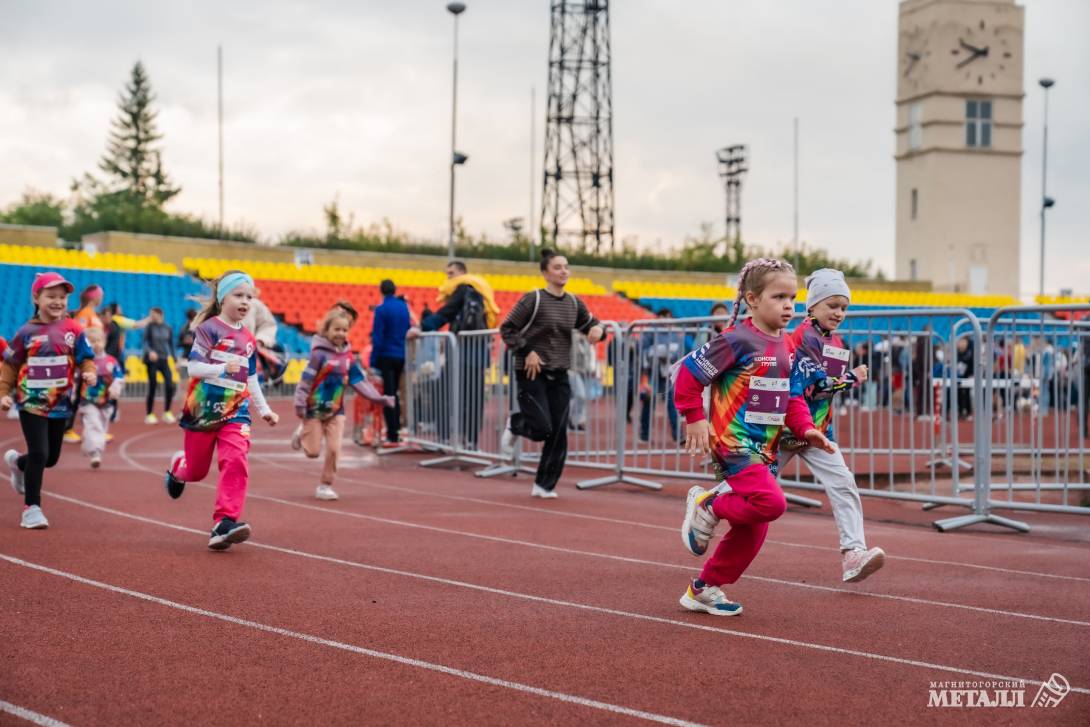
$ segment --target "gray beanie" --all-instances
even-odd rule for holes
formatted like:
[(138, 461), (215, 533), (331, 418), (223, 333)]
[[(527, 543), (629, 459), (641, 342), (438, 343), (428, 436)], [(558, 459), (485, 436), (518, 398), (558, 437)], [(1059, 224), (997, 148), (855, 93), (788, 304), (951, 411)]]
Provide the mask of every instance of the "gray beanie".
[(806, 303), (807, 309), (811, 309), (821, 301), (834, 296), (844, 296), (850, 300), (851, 296), (850, 289), (842, 272), (838, 270), (828, 268), (824, 268), (815, 271), (806, 278), (807, 292), (807, 299)]

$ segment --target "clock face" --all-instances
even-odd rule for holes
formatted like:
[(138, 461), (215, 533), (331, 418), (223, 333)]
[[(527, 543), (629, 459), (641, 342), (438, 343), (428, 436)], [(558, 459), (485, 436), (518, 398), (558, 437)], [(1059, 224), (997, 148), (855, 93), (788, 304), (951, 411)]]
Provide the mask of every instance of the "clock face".
[(899, 40), (898, 80), (902, 93), (914, 93), (920, 91), (933, 61), (933, 42), (938, 24), (934, 20), (929, 26), (915, 25), (902, 30)]
[(992, 83), (1009, 77), (1017, 62), (1015, 55), (1020, 45), (1017, 28), (1003, 24), (989, 24), (984, 18), (974, 23), (958, 27), (949, 51), (950, 65), (958, 82), (984, 89)]

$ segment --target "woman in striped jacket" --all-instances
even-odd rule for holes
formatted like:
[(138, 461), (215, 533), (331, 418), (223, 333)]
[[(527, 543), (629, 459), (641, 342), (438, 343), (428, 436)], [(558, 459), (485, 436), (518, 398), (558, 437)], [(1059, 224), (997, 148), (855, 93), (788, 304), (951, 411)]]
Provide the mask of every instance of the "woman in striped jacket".
[(572, 330), (578, 330), (586, 334), (591, 345), (597, 343), (604, 336), (604, 328), (581, 300), (564, 290), (570, 275), (568, 260), (563, 256), (545, 248), (541, 254), (540, 268), (546, 284), (544, 288), (525, 294), (510, 311), (500, 328), (502, 338), (513, 354), (520, 412), (512, 416), (511, 432), (544, 444), (531, 494), (535, 497), (557, 498), (555, 488), (563, 470), (567, 452), (567, 429), (571, 396), (568, 374), (572, 361)]

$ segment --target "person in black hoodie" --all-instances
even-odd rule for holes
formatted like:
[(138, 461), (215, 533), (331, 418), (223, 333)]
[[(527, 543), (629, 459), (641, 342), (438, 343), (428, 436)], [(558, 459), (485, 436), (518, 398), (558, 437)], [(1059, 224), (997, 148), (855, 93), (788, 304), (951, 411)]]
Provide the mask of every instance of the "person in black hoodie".
[(149, 312), (150, 321), (144, 331), (143, 346), (143, 360), (147, 370), (148, 382), (148, 391), (146, 401), (146, 424), (154, 424), (158, 421), (153, 411), (157, 387), (157, 374), (161, 374), (164, 382), (164, 411), (163, 420), (168, 423), (173, 423), (175, 419), (171, 409), (174, 393), (174, 385), (170, 362), (173, 357), (173, 346), (174, 338), (172, 328), (164, 322), (162, 309), (154, 306)]

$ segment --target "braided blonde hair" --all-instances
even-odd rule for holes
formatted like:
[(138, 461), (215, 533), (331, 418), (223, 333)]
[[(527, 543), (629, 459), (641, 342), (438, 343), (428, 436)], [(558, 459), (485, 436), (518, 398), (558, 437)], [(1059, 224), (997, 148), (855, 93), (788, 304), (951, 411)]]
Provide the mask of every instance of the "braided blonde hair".
[(768, 273), (786, 273), (794, 275), (796, 271), (791, 264), (783, 260), (772, 258), (759, 258), (747, 262), (742, 268), (739, 274), (737, 295), (735, 299), (728, 327), (733, 327), (736, 323), (746, 293), (751, 292), (759, 296), (764, 289)]

